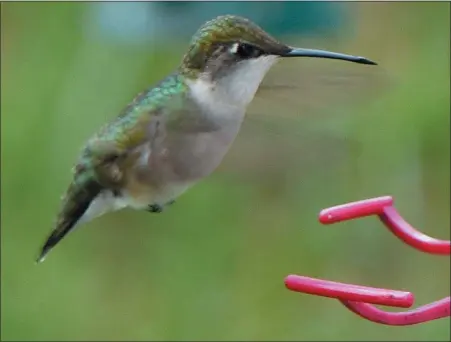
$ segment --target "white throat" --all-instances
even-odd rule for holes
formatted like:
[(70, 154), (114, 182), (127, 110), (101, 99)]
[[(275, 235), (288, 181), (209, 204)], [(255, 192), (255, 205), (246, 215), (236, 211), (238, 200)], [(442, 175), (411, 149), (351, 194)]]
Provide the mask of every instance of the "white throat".
[(277, 60), (277, 56), (264, 56), (259, 58), (243, 61), (228, 74), (215, 81), (211, 81), (207, 75), (201, 75), (198, 79), (188, 82), (193, 98), (203, 107), (212, 111), (218, 111), (219, 108), (230, 109), (232, 108), (244, 110), (252, 100), (257, 90), (265, 75)]

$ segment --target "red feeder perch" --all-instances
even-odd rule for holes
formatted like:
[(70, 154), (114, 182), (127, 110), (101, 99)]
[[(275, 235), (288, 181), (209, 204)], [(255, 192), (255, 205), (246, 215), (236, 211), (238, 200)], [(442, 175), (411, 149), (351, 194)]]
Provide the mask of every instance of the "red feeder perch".
[[(337, 299), (351, 311), (366, 319), (377, 323), (389, 325), (412, 325), (450, 316), (450, 296), (446, 297), (441, 300), (404, 312), (387, 312), (376, 308), (373, 304), (395, 307), (408, 308), (413, 305), (414, 297), (412, 293), (387, 289), (369, 287), (330, 281), (294, 275), (289, 275), (285, 280), (286, 287), (293, 291)], [(404, 220), (393, 206), (393, 199), (389, 196), (385, 196), (341, 205), (322, 210), (319, 216), (319, 221), (325, 225), (372, 215), (378, 215), (380, 219), (390, 231), (405, 243), (423, 252), (440, 255), (450, 255), (450, 248), (451, 244), (449, 240), (439, 240), (428, 236), (416, 230)]]

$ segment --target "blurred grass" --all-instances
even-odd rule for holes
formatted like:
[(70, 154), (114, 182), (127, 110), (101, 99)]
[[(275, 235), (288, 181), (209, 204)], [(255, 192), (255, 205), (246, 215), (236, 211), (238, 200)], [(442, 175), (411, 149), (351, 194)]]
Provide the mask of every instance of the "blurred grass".
[[(449, 238), (450, 175), (449, 3), (366, 3), (352, 4), (360, 22), (354, 40), (343, 43), (361, 54), (373, 58), (395, 79), (392, 88), (348, 112), (343, 125), (331, 118), (324, 119), (321, 135), (337, 134), (343, 138), (339, 146), (326, 139), (313, 146), (307, 136), (298, 141), (308, 152), (298, 168), (276, 165), (275, 171), (258, 170), (254, 177), (232, 176), (233, 159), (227, 159), (223, 168), (182, 196), (165, 215), (126, 211), (96, 219), (66, 239), (40, 267), (32, 263), (39, 246), (51, 227), (60, 196), (70, 176), (71, 167), (85, 139), (140, 91), (174, 69), (185, 47), (173, 46), (120, 47), (86, 35), (83, 19), (89, 3), (2, 3), (1, 128), (1, 226), (1, 291), (1, 340), (390, 340), (450, 340), (449, 318), (413, 327), (385, 327), (359, 319), (333, 301), (294, 294), (284, 289), (283, 278), (290, 273), (413, 291), (420, 305), (449, 294), (450, 259), (420, 254), (396, 241), (372, 218), (325, 229), (316, 222), (317, 212), (324, 207), (367, 197), (392, 194), (399, 210), (411, 223), (434, 237)], [(305, 119), (307, 127), (321, 124), (320, 118)], [(323, 157), (339, 153), (327, 166)]]

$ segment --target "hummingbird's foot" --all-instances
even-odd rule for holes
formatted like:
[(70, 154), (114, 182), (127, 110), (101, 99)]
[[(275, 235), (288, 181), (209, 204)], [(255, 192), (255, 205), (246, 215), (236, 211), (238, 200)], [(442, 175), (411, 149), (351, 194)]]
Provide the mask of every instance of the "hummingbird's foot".
[(148, 212), (157, 213), (161, 213), (164, 209), (165, 206), (168, 206), (173, 204), (174, 202), (175, 204), (175, 200), (172, 200), (168, 202), (163, 206), (159, 204), (153, 204), (148, 206), (147, 210)]
[(153, 205), (149, 205), (147, 210), (148, 212), (157, 213), (161, 213), (163, 210), (163, 206), (162, 206), (158, 204), (151, 204)]

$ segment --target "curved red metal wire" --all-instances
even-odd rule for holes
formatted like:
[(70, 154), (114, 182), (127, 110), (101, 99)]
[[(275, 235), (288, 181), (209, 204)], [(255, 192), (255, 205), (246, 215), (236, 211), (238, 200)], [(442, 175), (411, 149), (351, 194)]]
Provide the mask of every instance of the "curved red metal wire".
[(349, 284), (301, 276), (295, 275), (290, 275), (285, 278), (285, 284), (288, 289), (299, 292), (333, 298), (338, 298), (345, 301), (362, 302), (397, 307), (408, 308), (412, 306), (414, 301), (414, 296), (409, 292), (400, 291)]
[(319, 213), (319, 221), (323, 224), (331, 224), (363, 217), (382, 214), (385, 207), (392, 206), (393, 200), (391, 196), (384, 196), (382, 197), (373, 198), (354, 202), (352, 202), (324, 209)]
[(450, 316), (450, 296), (437, 301), (405, 312), (387, 312), (379, 309), (370, 304), (362, 302), (357, 302), (344, 300), (340, 300), (343, 305), (353, 312), (362, 317), (373, 322), (388, 325), (400, 326), (417, 324)]
[[(387, 312), (376, 308), (373, 304), (407, 308), (413, 305), (414, 298), (412, 293), (408, 292), (354, 285), (294, 275), (289, 275), (285, 280), (286, 287), (293, 291), (334, 298), (338, 299), (343, 305), (356, 314), (366, 319), (377, 323), (389, 325), (412, 325), (450, 316), (451, 306), (451, 301), (449, 296), (435, 302), (404, 312)], [(407, 244), (423, 252), (441, 255), (450, 255), (450, 240), (441, 240), (430, 237), (416, 230), (404, 220), (393, 206), (393, 200), (391, 196), (385, 196), (346, 204), (322, 210), (319, 216), (319, 221), (324, 224), (330, 224), (372, 215), (377, 215), (393, 234)]]
[(407, 244), (423, 252), (441, 255), (450, 255), (451, 243), (449, 240), (441, 240), (430, 237), (416, 230), (405, 221), (399, 214), (395, 208), (390, 206), (383, 209), (383, 213), (379, 215), (380, 220), (389, 228), (391, 232)]
[(421, 251), (433, 254), (446, 255), (450, 255), (451, 243), (449, 240), (441, 240), (430, 237), (420, 232), (414, 228), (404, 220), (393, 206), (393, 200), (391, 196), (385, 196), (361, 201), (348, 203), (343, 205), (335, 206), (321, 211), (319, 217), (319, 221), (324, 224), (330, 224), (352, 219), (373, 215), (378, 215), (381, 221), (389, 228), (391, 232), (407, 244)]

